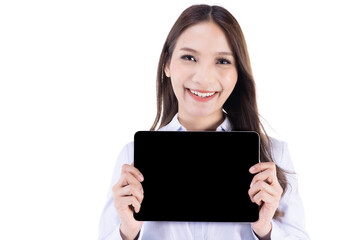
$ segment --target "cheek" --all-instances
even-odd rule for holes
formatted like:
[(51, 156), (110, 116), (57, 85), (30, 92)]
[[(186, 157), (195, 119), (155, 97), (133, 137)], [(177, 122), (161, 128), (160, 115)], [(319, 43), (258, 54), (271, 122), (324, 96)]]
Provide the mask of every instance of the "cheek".
[(227, 92), (231, 93), (233, 90), (236, 84), (238, 76), (236, 71), (232, 71), (228, 72), (221, 77), (222, 81), (222, 85), (225, 92)]
[(174, 62), (171, 66), (170, 64), (171, 80), (174, 88), (177, 88), (177, 92), (178, 91), (184, 88), (184, 84), (186, 80), (187, 80), (189, 75), (189, 71), (188, 67), (184, 66), (181, 64)]
[(176, 97), (180, 102), (183, 97), (184, 93), (184, 83), (182, 74), (181, 70), (182, 69), (175, 66), (175, 67), (171, 69), (171, 80), (172, 87)]

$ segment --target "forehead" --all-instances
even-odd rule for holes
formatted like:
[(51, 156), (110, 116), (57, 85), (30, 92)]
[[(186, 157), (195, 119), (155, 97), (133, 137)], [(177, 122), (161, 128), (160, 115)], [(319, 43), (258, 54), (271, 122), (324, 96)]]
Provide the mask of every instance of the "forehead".
[(216, 23), (210, 22), (202, 22), (189, 27), (179, 36), (174, 50), (178, 50), (181, 48), (186, 47), (194, 49), (200, 52), (219, 52), (226, 51), (231, 52), (231, 48), (227, 38), (224, 32)]

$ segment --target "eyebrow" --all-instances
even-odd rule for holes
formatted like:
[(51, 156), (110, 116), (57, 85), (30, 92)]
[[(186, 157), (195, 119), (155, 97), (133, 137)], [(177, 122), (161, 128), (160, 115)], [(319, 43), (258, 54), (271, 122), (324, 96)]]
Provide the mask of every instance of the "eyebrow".
[[(221, 51), (223, 52), (216, 52), (216, 55), (226, 55), (233, 56), (233, 53), (231, 52)], [(199, 52), (191, 48), (185, 47), (183, 48), (179, 49), (181, 50), (186, 51), (197, 53)]]

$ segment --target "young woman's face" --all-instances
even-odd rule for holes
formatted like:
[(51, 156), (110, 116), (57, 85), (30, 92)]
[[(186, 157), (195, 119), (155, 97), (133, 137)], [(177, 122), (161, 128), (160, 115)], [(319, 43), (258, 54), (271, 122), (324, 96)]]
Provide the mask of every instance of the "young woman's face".
[(172, 87), (177, 98), (179, 106), (179, 113), (194, 117), (204, 117), (216, 114), (222, 113), (222, 107), (225, 102), (233, 90), (237, 81), (238, 74), (236, 68), (235, 59), (227, 39), (222, 29), (214, 23), (210, 22), (204, 22), (192, 26), (185, 30), (179, 37), (175, 46), (170, 62), (166, 65), (165, 70), (166, 75), (171, 78)]

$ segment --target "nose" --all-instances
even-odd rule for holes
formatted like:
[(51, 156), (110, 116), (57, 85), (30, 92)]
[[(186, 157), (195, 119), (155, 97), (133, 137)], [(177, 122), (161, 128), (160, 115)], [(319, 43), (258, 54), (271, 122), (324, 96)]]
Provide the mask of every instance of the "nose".
[(209, 64), (205, 63), (201, 63), (203, 64), (198, 64), (195, 70), (195, 73), (193, 77), (193, 81), (197, 83), (202, 89), (207, 90), (212, 86), (213, 86), (215, 81), (216, 81), (216, 77), (214, 67)]

